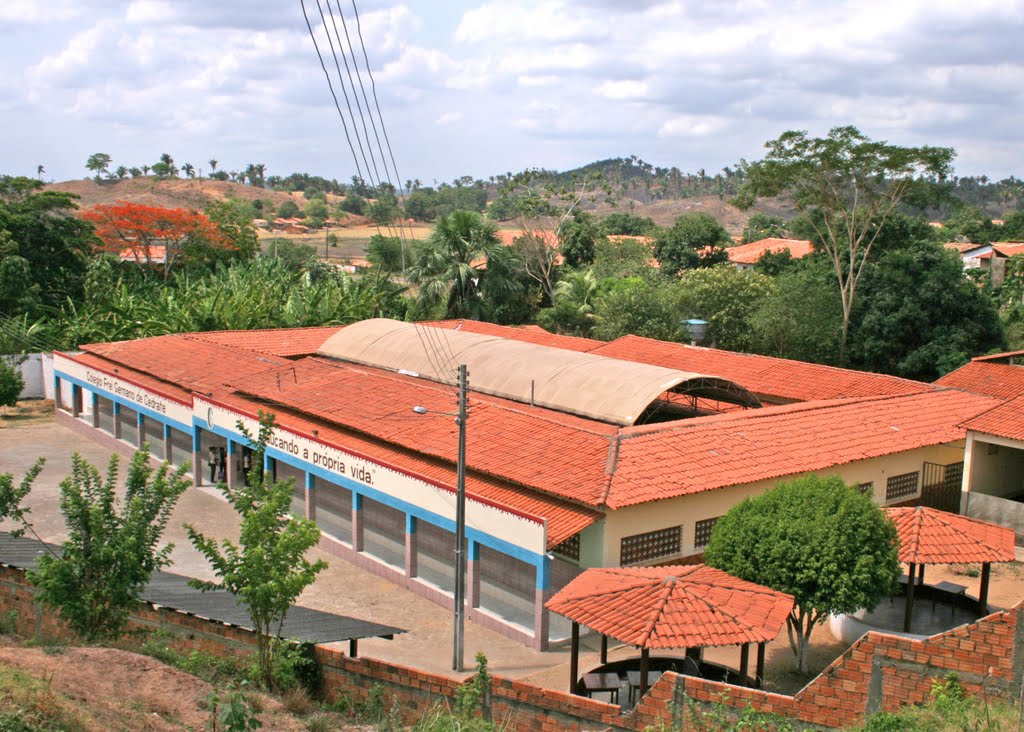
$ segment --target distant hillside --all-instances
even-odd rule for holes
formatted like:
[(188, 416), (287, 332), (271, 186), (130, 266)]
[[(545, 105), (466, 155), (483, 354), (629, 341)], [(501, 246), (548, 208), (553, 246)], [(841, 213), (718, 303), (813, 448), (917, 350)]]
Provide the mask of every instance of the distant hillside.
[(304, 200), (301, 193), (290, 193), (260, 188), (234, 182), (178, 178), (160, 179), (153, 175), (139, 178), (97, 182), (92, 179), (75, 180), (49, 184), (45, 189), (73, 193), (81, 197), (80, 205), (84, 208), (99, 204), (109, 204), (118, 201), (126, 201), (173, 208), (203, 210), (211, 203), (231, 197), (249, 200), (261, 199), (272, 201), (275, 209), (290, 198), (302, 207)]

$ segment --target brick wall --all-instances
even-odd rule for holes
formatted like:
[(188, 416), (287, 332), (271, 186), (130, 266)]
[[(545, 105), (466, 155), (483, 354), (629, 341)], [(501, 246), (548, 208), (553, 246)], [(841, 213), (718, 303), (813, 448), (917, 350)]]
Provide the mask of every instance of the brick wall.
[[(640, 732), (650, 725), (675, 724), (679, 730), (693, 729), (690, 706), (725, 705), (739, 711), (748, 706), (819, 728), (834, 728), (854, 724), (871, 712), (927, 701), (932, 681), (954, 670), (969, 693), (979, 693), (983, 683), (988, 693), (1015, 693), (1024, 678), (1024, 623), (1018, 623), (1021, 605), (922, 641), (874, 632), (865, 635), (797, 694), (789, 696), (738, 687), (672, 673), (662, 675), (634, 711), (622, 713), (621, 707), (497, 676), (493, 680), (489, 706), (494, 720), (507, 722), (508, 728), (544, 732), (581, 732), (601, 730)], [(364, 701), (376, 685), (397, 701), (405, 719), (411, 721), (440, 703), (453, 703), (459, 682), (446, 677), (370, 658), (351, 658), (332, 648), (320, 645), (314, 650), (322, 667), (326, 691), (331, 698), (344, 695), (353, 701)], [(253, 652), (254, 635), (248, 631), (171, 610), (140, 604), (132, 618), (134, 627), (160, 629), (171, 635), (170, 644), (184, 651), (199, 650), (220, 655), (243, 655)], [(0, 567), (0, 612), (17, 611), (17, 630), (24, 635), (67, 636), (67, 630), (58, 618), (36, 606), (22, 570)]]

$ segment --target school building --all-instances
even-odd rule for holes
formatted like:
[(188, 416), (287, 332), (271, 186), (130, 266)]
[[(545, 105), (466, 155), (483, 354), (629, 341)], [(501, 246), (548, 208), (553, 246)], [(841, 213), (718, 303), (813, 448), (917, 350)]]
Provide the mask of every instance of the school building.
[(375, 318), (343, 327), (197, 333), (82, 346), (79, 352), (54, 354), (54, 374), (58, 421), (125, 452), (147, 443), (154, 458), (180, 465), (189, 460), (197, 487), (222, 477), (231, 487), (240, 484), (249, 455), (241, 426), (255, 434), (259, 412), (272, 412), (278, 421), (265, 464), (279, 478), (294, 478), (293, 512), (317, 520), (326, 550), (446, 606), (452, 607), (457, 435), (454, 375), (458, 364), (468, 364), (470, 388), (467, 448), (468, 617), (539, 649), (568, 636), (568, 623), (544, 610), (544, 602), (585, 568), (686, 562), (699, 559), (716, 520), (744, 497), (762, 492), (781, 479), (809, 473), (838, 474), (886, 505), (921, 502), (937, 505), (959, 500), (967, 431), (962, 423), (1003, 403), (998, 396), (881, 375), (627, 336), (609, 343), (552, 334), (535, 327), (507, 327), (469, 321), (412, 324)]

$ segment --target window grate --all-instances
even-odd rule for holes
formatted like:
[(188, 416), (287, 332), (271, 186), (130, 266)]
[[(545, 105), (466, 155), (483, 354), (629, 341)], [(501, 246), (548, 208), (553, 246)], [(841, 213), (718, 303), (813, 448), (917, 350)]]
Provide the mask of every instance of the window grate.
[(580, 550), (581, 544), (580, 535), (577, 533), (552, 548), (552, 552), (561, 556), (578, 562), (580, 558)]
[(699, 548), (707, 546), (710, 540), (713, 529), (720, 516), (702, 520), (696, 522), (695, 527), (694, 546)]
[(873, 480), (872, 482), (866, 482), (858, 484), (857, 488), (860, 494), (873, 494), (874, 488)]
[(919, 480), (919, 472), (912, 472), (888, 478), (886, 489), (886, 500), (889, 501), (914, 495), (918, 492)]
[(682, 526), (677, 526), (636, 535), (625, 537), (620, 542), (620, 563), (624, 565), (637, 563), (680, 553), (682, 542)]

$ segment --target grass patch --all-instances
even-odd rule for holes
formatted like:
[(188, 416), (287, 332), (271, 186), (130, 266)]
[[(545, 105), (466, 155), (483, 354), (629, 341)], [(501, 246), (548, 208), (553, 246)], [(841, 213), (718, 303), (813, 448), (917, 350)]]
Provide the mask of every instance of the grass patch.
[(0, 732), (84, 732), (86, 728), (79, 714), (68, 700), (55, 692), (44, 682), (14, 669), (0, 666)]

